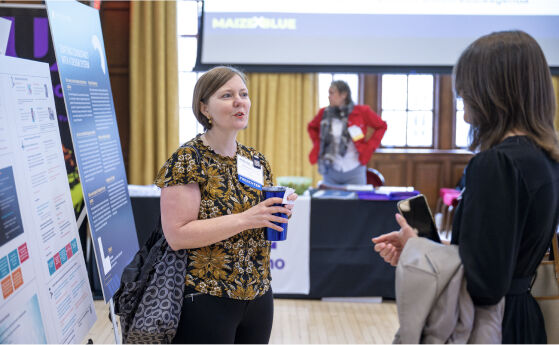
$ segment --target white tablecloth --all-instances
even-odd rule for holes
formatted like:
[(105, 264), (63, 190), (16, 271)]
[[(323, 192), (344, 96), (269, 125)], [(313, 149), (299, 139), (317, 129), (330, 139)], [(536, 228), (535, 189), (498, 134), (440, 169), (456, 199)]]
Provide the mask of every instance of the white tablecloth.
[(288, 223), (287, 238), (285, 241), (276, 241), (272, 243), (271, 258), (272, 289), (275, 294), (309, 294), (310, 288), (310, 266), (309, 262), (310, 254), (310, 214), (311, 200), (309, 196), (299, 196), (295, 203), (292, 216)]

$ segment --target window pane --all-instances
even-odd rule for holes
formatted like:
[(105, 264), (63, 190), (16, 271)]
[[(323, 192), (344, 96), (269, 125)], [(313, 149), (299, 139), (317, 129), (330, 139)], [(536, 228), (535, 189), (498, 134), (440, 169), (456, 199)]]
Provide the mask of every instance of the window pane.
[(409, 75), (408, 84), (408, 110), (433, 110), (433, 92), (434, 82), (433, 75)]
[(464, 106), (463, 99), (461, 97), (457, 97), (456, 100), (456, 110), (464, 110)]
[(382, 77), (382, 110), (405, 110), (407, 107), (407, 76), (402, 74), (384, 74)]
[(456, 147), (465, 148), (469, 147), (469, 135), (470, 125), (464, 121), (464, 105), (462, 97), (456, 97), (456, 103), (455, 136), (455, 143)]
[(197, 39), (194, 37), (178, 37), (178, 65), (179, 71), (192, 71), (195, 64), (197, 51)]
[(430, 111), (409, 111), (408, 114), (407, 139), (407, 146), (420, 146), (427, 147), (432, 146), (432, 125), (433, 113)]
[(455, 146), (465, 148), (469, 146), (469, 139), (468, 134), (469, 136), (470, 125), (464, 121), (464, 111), (459, 109), (456, 113), (456, 121)]
[(319, 107), (321, 108), (325, 107), (329, 105), (328, 95), (328, 91), (331, 84), (333, 80), (342, 80), (346, 82), (350, 88), (352, 96), (352, 100), (357, 104), (358, 88), (358, 75), (353, 73), (351, 74), (341, 74), (323, 73), (319, 73)]
[(186, 107), (192, 107), (192, 97), (195, 84), (197, 80), (197, 72), (179, 72), (179, 79), (178, 77), (179, 85), (179, 105), (181, 108)]
[(177, 2), (177, 35), (196, 35), (198, 31), (198, 5), (197, 1), (187, 1), (183, 0)]
[(318, 77), (319, 85), (318, 91), (319, 93), (319, 107), (321, 108), (325, 107), (329, 105), (328, 95), (328, 91), (331, 83), (333, 79), (332, 78), (332, 74), (330, 73), (319, 73)]
[(192, 108), (188, 107), (183, 107), (185, 108), (180, 108), (179, 115), (179, 139), (181, 144), (193, 138), (199, 133), (203, 132), (203, 126), (198, 123), (194, 115), (193, 116)]
[(383, 146), (406, 146), (406, 117), (407, 115), (405, 111), (383, 111), (382, 116), (383, 120), (387, 122), (387, 130), (381, 142)]
[[(196, 60), (197, 48), (197, 38), (196, 38), (198, 22), (198, 1), (190, 0), (179, 0), (177, 4), (177, 43), (179, 71), (178, 79), (179, 87), (179, 139), (181, 143), (188, 141), (204, 129), (198, 123), (192, 112), (192, 97), (194, 86), (201, 73), (191, 72)], [(194, 37), (181, 37), (181, 35), (194, 35)]]
[(358, 75), (356, 74), (343, 74), (337, 73), (333, 75), (333, 80), (341, 80), (345, 81), (348, 85), (350, 89), (353, 102), (357, 104), (358, 94)]

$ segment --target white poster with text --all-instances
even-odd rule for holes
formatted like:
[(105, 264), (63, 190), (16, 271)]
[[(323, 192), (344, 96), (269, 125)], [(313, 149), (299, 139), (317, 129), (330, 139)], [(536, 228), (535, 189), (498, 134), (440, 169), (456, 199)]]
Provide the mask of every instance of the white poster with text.
[(0, 309), (0, 343), (80, 343), (96, 320), (96, 316), (73, 209), (62, 150), (48, 64), (10, 57), (0, 56), (0, 280), (1, 286)]

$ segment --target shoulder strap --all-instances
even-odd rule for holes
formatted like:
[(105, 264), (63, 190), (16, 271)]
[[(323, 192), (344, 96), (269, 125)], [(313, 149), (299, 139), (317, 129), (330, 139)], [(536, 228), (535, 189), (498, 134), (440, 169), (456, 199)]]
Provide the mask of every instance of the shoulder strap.
[(558, 283), (559, 283), (559, 248), (558, 243), (557, 234), (554, 230), (552, 241), (552, 248), (554, 260), (555, 273), (555, 277)]

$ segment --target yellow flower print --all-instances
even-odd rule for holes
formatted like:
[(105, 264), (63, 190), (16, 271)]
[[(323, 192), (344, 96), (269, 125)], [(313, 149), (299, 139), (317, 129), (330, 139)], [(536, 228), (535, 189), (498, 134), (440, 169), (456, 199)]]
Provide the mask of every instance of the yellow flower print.
[(211, 247), (204, 247), (192, 252), (190, 266), (194, 266), (190, 273), (195, 276), (202, 279), (207, 278), (222, 279), (226, 279), (227, 275), (226, 271), (228, 267), (227, 265), (230, 261), (229, 255), (224, 252), (223, 248)]
[[(261, 295), (270, 288), (270, 242), (264, 240), (264, 232), (261, 228), (247, 230), (220, 242), (205, 247), (188, 250), (188, 268), (186, 274), (186, 284), (203, 293), (216, 296), (226, 296), (242, 300), (249, 300)], [(157, 175), (156, 184), (161, 187), (184, 183), (199, 183), (201, 196), (198, 219), (206, 219), (229, 214), (240, 213), (260, 202), (262, 197), (260, 192), (244, 185), (238, 180), (237, 167), (234, 161), (220, 157), (203, 145), (202, 141), (198, 135), (197, 137), (180, 147), (164, 165)], [(271, 169), (265, 158), (254, 150), (239, 144), (238, 154), (248, 158), (259, 155), (263, 167), (265, 185), (270, 185), (272, 180)]]
[[(253, 273), (254, 266), (252, 262), (248, 260), (247, 261), (247, 266), (246, 271), (248, 274), (252, 274)], [(256, 272), (254, 272), (254, 273), (258, 273)]]
[(231, 213), (236, 214), (244, 212), (244, 211), (250, 207), (250, 205), (251, 204), (248, 205), (249, 207), (245, 206), (246, 205), (245, 202), (247, 201), (245, 196), (245, 200), (243, 202), (239, 202), (236, 198), (231, 198), (231, 202), (230, 204), (232, 211)]
[(218, 217), (220, 215), (219, 212), (220, 211), (219, 208), (214, 206), (215, 207), (213, 207), (209, 210), (210, 212), (210, 217), (213, 218)]
[(193, 176), (193, 177), (198, 175), (197, 172), (197, 166), (196, 162), (192, 159), (189, 159), (187, 162), (187, 166), (189, 171), (192, 172)]
[(214, 198), (224, 198), (224, 191), (225, 187), (222, 176), (217, 168), (213, 166), (209, 166), (207, 169), (207, 180), (205, 188), (208, 193)]
[(201, 282), (199, 286), (200, 290), (202, 293), (206, 293), (207, 295), (208, 291), (207, 286), (205, 282)]
[(229, 297), (231, 298), (244, 300), (253, 298), (257, 293), (254, 289), (254, 288), (255, 287), (251, 286), (244, 287), (240, 285), (235, 286), (229, 293)]
[(239, 261), (235, 262), (234, 267), (234, 272), (238, 275), (243, 274), (244, 272), (244, 268), (242, 267), (241, 266), (239, 262), (237, 262)]
[(266, 257), (262, 260), (257, 261), (258, 265), (257, 266), (257, 271), (264, 277), (268, 277), (268, 275), (270, 271), (270, 261), (269, 257)]
[(206, 200), (201, 200), (201, 207), (208, 208), (210, 208), (214, 206), (214, 201), (210, 199)]

